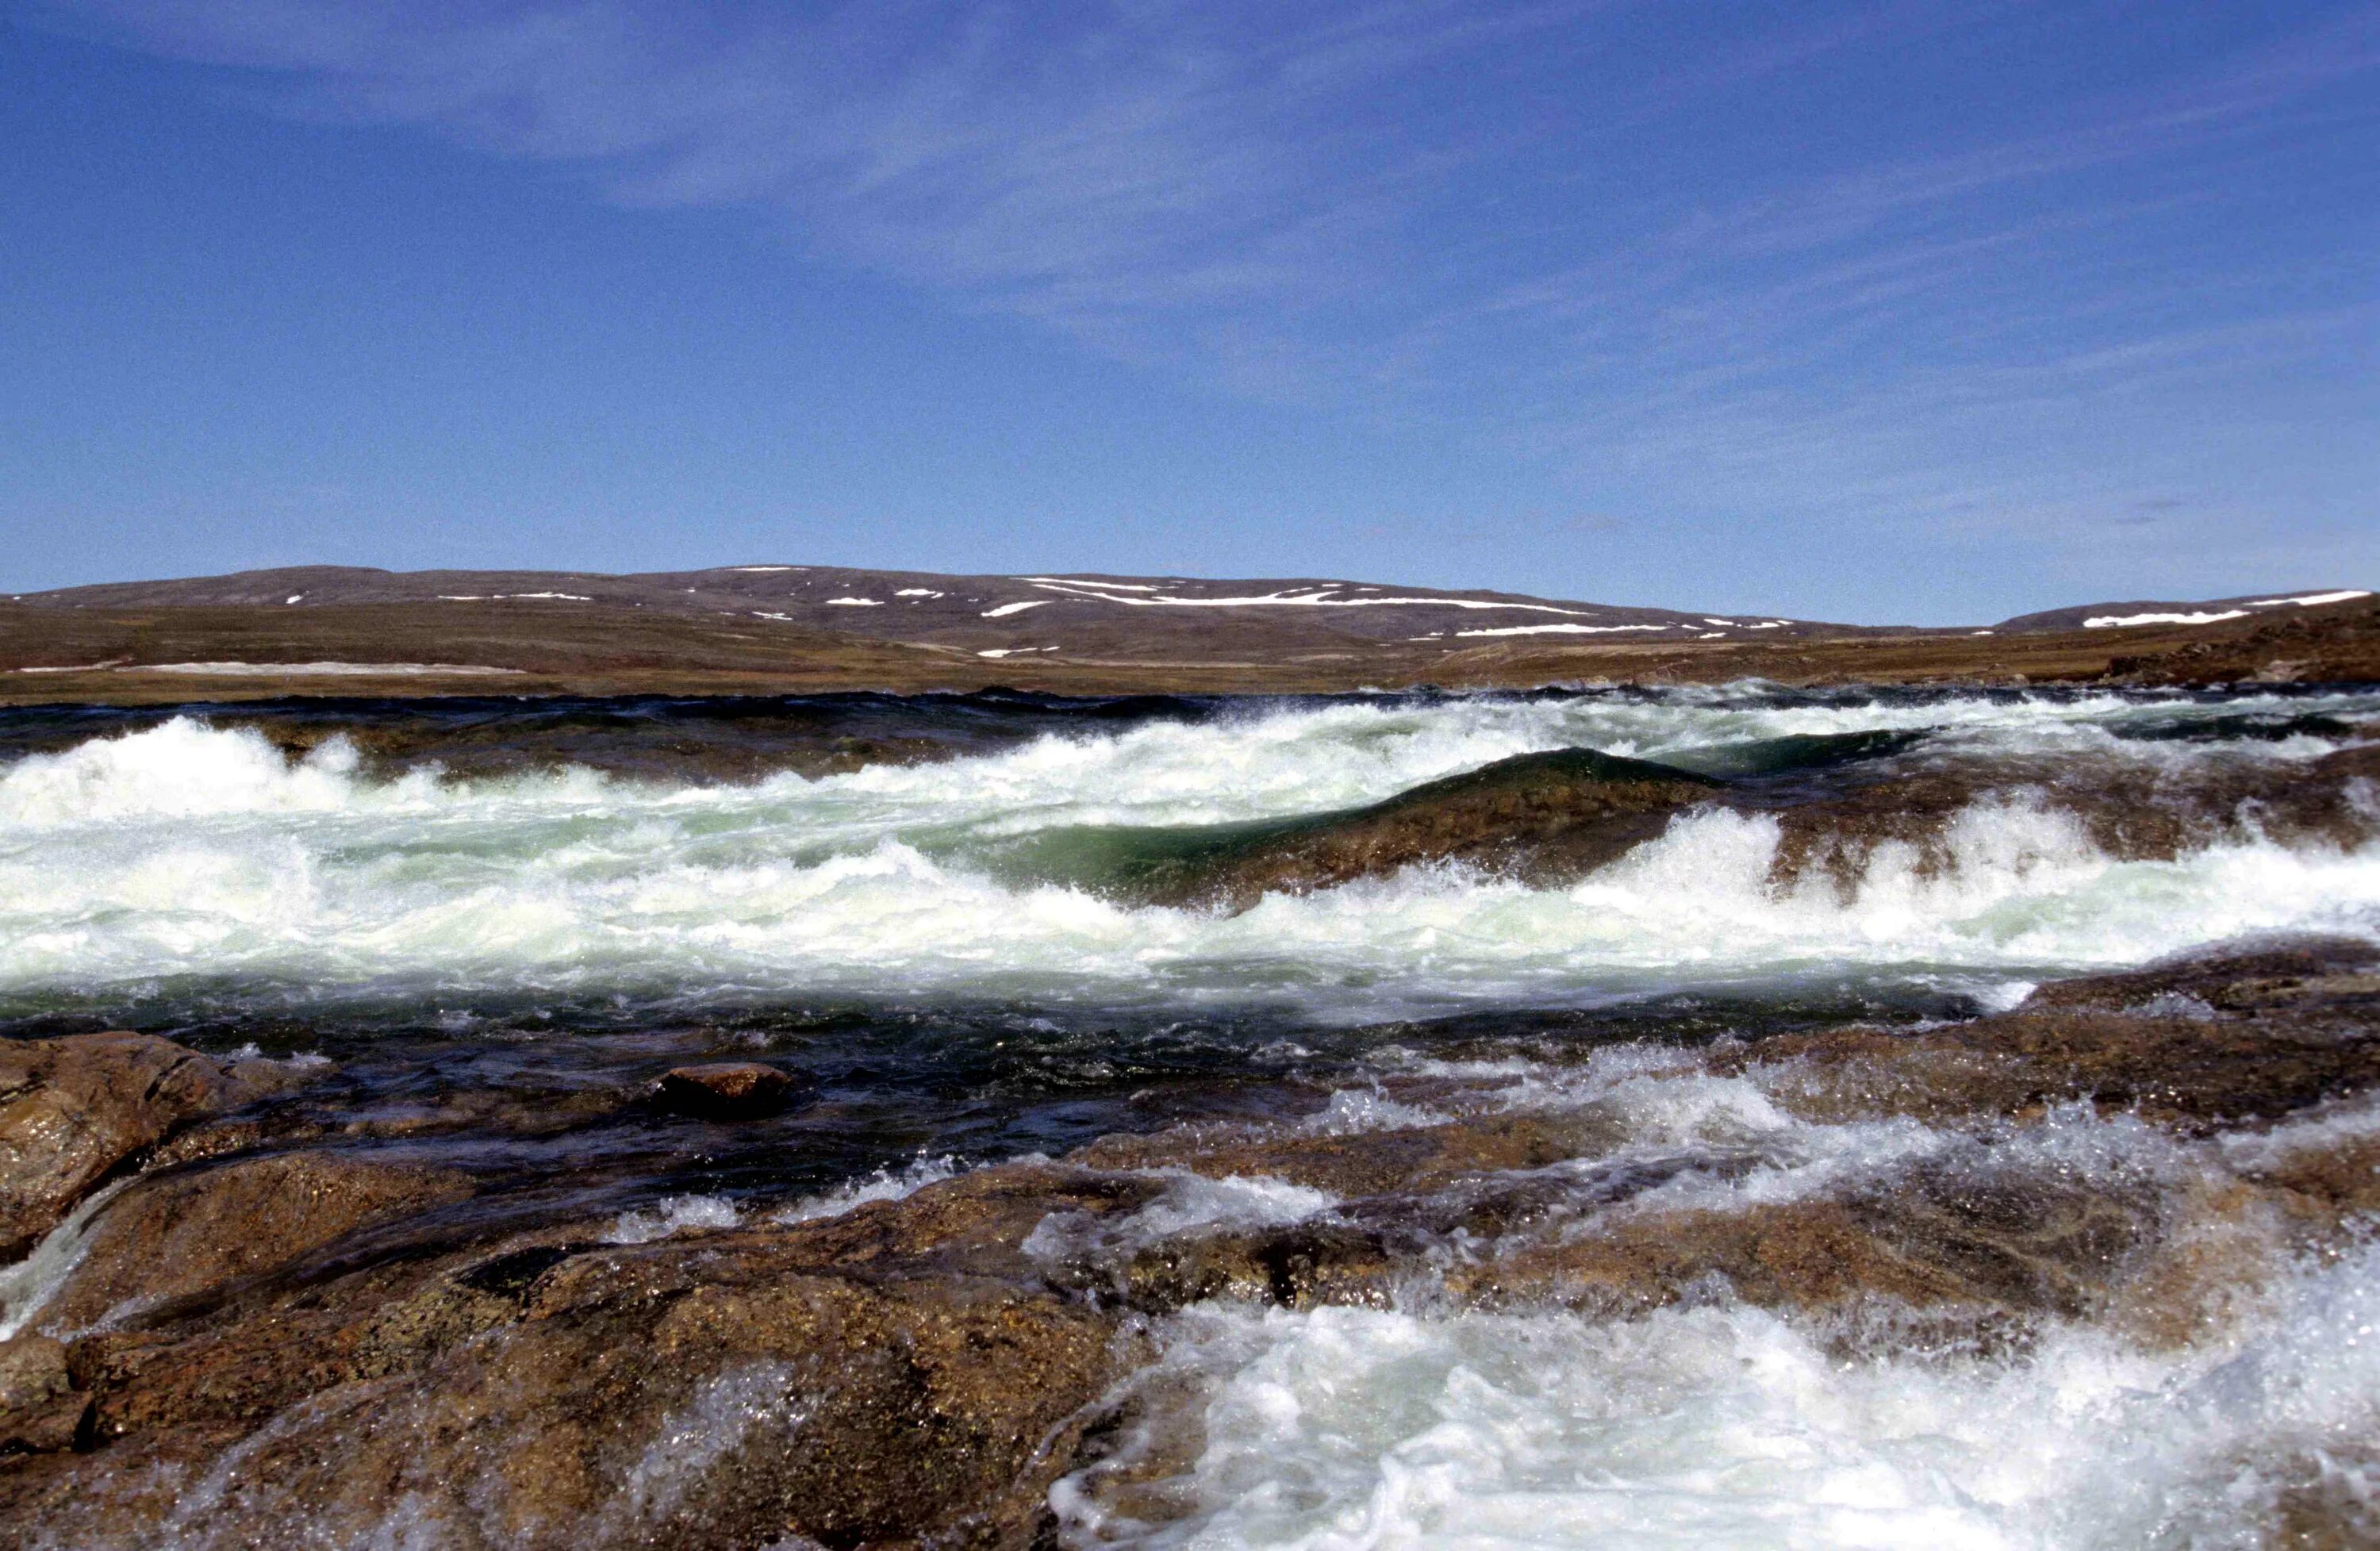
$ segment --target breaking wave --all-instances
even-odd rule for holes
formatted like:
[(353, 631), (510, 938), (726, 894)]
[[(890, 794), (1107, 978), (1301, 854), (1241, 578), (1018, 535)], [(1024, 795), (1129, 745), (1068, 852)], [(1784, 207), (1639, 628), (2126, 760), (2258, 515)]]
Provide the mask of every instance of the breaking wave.
[[(1655, 840), (1575, 886), (1545, 890), (1439, 866), (1263, 902), (1241, 915), (1123, 905), (1080, 889), (1002, 881), (998, 857), (1020, 841), (1089, 826), (1162, 827), (1276, 819), (1361, 805), (1511, 755), (1575, 745), (1724, 772), (1803, 777), (1835, 764), (1893, 771), (2058, 759), (2129, 763), (2182, 778), (2211, 761), (2301, 762), (2341, 746), (2312, 731), (2366, 710), (2361, 699), (2136, 703), (2110, 697), (1812, 703), (1684, 691), (1665, 698), (1337, 703), (1045, 737), (998, 754), (735, 785), (627, 782), (578, 768), (462, 782), (428, 770), (374, 780), (339, 740), (293, 763), (259, 734), (187, 718), (19, 759), (0, 772), (0, 995), (66, 992), (187, 979), (266, 983), (320, 993), (728, 988), (766, 995), (1064, 998), (1101, 1004), (1276, 1003), (1348, 1019), (1512, 1001), (1577, 1002), (1658, 988), (1847, 973), (1984, 985), (2064, 969), (2132, 962), (2202, 941), (2284, 927), (2369, 931), (2380, 917), (2380, 854), (2239, 839), (2162, 862), (2120, 861), (2021, 786), (1981, 797), (1949, 824), (1946, 866), (1886, 844), (1850, 890), (1774, 880), (1779, 825), (1765, 812), (1689, 810)], [(2192, 719), (2267, 724), (2276, 734), (2211, 745), (2184, 736)]]
[(2309, 1486), (2368, 1507), (2380, 1493), (2380, 1472), (2368, 1449), (2380, 1381), (2380, 1250), (2368, 1245), (2338, 1259), (2303, 1265), (2228, 1339), (2177, 1351), (2152, 1351), (2088, 1327), (2060, 1327), (2018, 1362), (1965, 1356), (1925, 1361), (1861, 1353), (1854, 1332), (1720, 1299), (1623, 1322), (1594, 1323), (1558, 1314), (1444, 1315), (1339, 1306), (1299, 1312), (1209, 1305), (1176, 1318), (1160, 1374), (1203, 1386), (1202, 1442), (1171, 1488), (1172, 1516), (1148, 1522), (1114, 1511), (1069, 1481), (1054, 1496), (1075, 1546), (1353, 1546), (1937, 1547), (1962, 1550), (2258, 1546), (2277, 1500)]

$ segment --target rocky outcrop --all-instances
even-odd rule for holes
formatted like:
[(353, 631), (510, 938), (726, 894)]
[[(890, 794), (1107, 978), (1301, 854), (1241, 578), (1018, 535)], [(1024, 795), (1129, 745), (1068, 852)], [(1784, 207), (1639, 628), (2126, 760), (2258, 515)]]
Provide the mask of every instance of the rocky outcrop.
[(2216, 844), (2265, 840), (2293, 846), (2355, 846), (2380, 835), (2380, 745), (2362, 745), (2305, 761), (2248, 760), (2194, 772), (2187, 786), (2174, 786), (2154, 767), (2116, 762), (2046, 761), (2034, 770), (2004, 759), (1986, 770), (1937, 769), (1906, 774), (1834, 796), (1775, 810), (1780, 839), (1771, 875), (1780, 886), (1825, 877), (1845, 894), (1856, 887), (1873, 860), (1887, 847), (1898, 847), (1921, 876), (1937, 875), (1953, 867), (1961, 818), (1992, 806), (2039, 812), (2069, 826), (2080, 840), (2107, 855), (2125, 860), (2167, 860)]
[(2341, 940), (2175, 962), (2145, 972), (2076, 980), (2045, 987), (2012, 1012), (1910, 1034), (1859, 1027), (1774, 1039), (1719, 1057), (1722, 1068), (1785, 1067), (1774, 1087), (1779, 1098), (1817, 1119), (1895, 1113), (1938, 1121), (1982, 1115), (2031, 1116), (2058, 1103), (2084, 1102), (2195, 1131), (2274, 1118), (2380, 1084), (2380, 976), (2369, 972), (2379, 959), (2367, 942)]
[(41, 1312), (42, 1325), (70, 1331), (127, 1317), (144, 1308), (198, 1297), (280, 1269), (363, 1227), (429, 1212), (474, 1194), (471, 1179), (455, 1169), (392, 1163), (323, 1150), (237, 1159), (216, 1167), (180, 1170), (142, 1180), (111, 1202), (90, 1232), (82, 1258), (58, 1296)]
[[(1022, 1547), (1038, 1526), (1050, 1481), (1069, 1465), (1098, 1397), (1145, 1355), (1121, 1317), (1016, 1276), (985, 1276), (969, 1265), (1019, 1266), (1016, 1244), (1052, 1205), (1139, 1198), (1148, 1187), (1072, 1194), (1061, 1170), (953, 1184), (946, 1200), (877, 1204), (841, 1219), (635, 1246), (608, 1246), (549, 1233), (423, 1261), (398, 1258), (296, 1285), (265, 1286), (73, 1343), (74, 1408), (102, 1453), (25, 1460), (0, 1479), (1, 1544), (148, 1545), (164, 1530), (194, 1547), (362, 1541), (401, 1520), (465, 1544), (751, 1547), (795, 1536), (834, 1545), (917, 1542)], [(236, 1477), (207, 1469), (239, 1439)]]
[(131, 1033), (109, 1033), (0, 1043), (0, 1264), (19, 1258), (99, 1181), (186, 1125), (249, 1102), (288, 1081), (288, 1069), (269, 1061), (224, 1064), (165, 1039)]
[[(382, 1153), (295, 1150), (160, 1170), (114, 1200), (56, 1305), (69, 1341), (21, 1337), (0, 1359), (0, 1545), (361, 1544), (379, 1539), (543, 1547), (931, 1545), (1021, 1548), (1048, 1542), (1049, 1489), (1132, 1426), (1129, 1375), (1148, 1371), (1152, 1324), (1201, 1299), (1293, 1307), (1412, 1300), (1624, 1319), (1674, 1303), (1724, 1297), (1803, 1315), (1849, 1346), (1882, 1339), (1898, 1353), (2019, 1349), (2052, 1321), (2096, 1321), (2148, 1346), (2197, 1340), (2286, 1256), (2330, 1246), (2380, 1200), (2380, 1131), (2369, 1109), (2380, 1072), (2380, 954), (2362, 942), (2300, 940), (2044, 987), (2016, 1011), (1956, 1025), (1850, 1029), (1646, 1055), (1634, 1081), (1703, 1083), (1813, 1119), (1874, 1123), (1924, 1146), (1784, 1188), (1732, 1189), (1767, 1165), (1757, 1148), (1672, 1146), (1605, 1097), (1518, 1095), (1425, 1072), (1393, 1092), (1439, 1114), (1378, 1108), (1368, 1128), (1287, 1121), (1181, 1127), (978, 1170), (832, 1215), (698, 1230), (635, 1245), (607, 1242), (608, 1218), (407, 1229), (480, 1209), (468, 1180)], [(2171, 1166), (2093, 1166), (2045, 1142), (2058, 1106), (2096, 1103)], [(2306, 1523), (2352, 1521), (2314, 1483), (2289, 1509)]]

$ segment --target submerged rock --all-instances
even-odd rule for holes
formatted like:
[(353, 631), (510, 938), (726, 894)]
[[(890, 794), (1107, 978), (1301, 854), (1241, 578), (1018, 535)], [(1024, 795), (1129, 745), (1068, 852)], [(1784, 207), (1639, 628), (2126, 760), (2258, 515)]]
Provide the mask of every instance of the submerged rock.
[(1013, 876), (1079, 884), (1136, 903), (1245, 910), (1268, 893), (1302, 893), (1425, 864), (1460, 863), (1543, 884), (1574, 880), (1660, 832), (1670, 815), (1721, 790), (1719, 781), (1682, 769), (1581, 748), (1517, 756), (1417, 787), (1366, 807), (1284, 819), (1188, 828), (1045, 830), (1014, 847), (1002, 862)]
[(794, 1085), (792, 1076), (777, 1068), (755, 1061), (693, 1065), (674, 1069), (661, 1077), (654, 1101), (672, 1112), (710, 1120), (740, 1120), (762, 1117), (782, 1110), (791, 1100)]
[(2364, 972), (2380, 958), (2371, 943), (2341, 939), (2180, 959), (2146, 971), (2058, 983), (2039, 989), (2014, 1012), (1910, 1034), (1862, 1027), (1780, 1037), (1720, 1057), (1722, 1068), (1792, 1065), (1774, 1086), (1779, 1099), (1817, 1119), (1895, 1112), (1937, 1121), (1985, 1114), (2026, 1116), (2059, 1103), (2084, 1102), (2195, 1131), (2277, 1117), (2380, 1084), (2380, 978)]
[(1943, 769), (1907, 773), (1832, 796), (1770, 810), (1780, 832), (1771, 879), (1782, 887), (1825, 878), (1845, 897), (1855, 891), (1876, 858), (1895, 853), (1919, 877), (1945, 874), (1957, 866), (1960, 843), (1976, 837), (1968, 826), (1998, 810), (2014, 818), (2038, 815), (2041, 840), (2055, 846), (2063, 837), (2120, 861), (2167, 861), (2224, 842), (2356, 847), (2380, 835), (2380, 745), (2362, 745), (2306, 760), (2242, 759), (2195, 769), (2180, 782), (2155, 766), (2108, 761), (1998, 761), (1982, 769)]
[(103, 1177), (188, 1123), (248, 1103), (285, 1079), (285, 1070), (271, 1062), (243, 1062), (233, 1068), (163, 1038), (130, 1033), (107, 1033), (25, 1041), (0, 1041), (0, 1264), (19, 1258)]

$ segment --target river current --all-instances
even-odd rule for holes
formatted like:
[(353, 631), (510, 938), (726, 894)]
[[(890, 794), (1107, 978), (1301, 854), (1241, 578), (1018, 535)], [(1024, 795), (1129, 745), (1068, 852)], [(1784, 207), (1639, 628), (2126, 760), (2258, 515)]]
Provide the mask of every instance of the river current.
[[(1827, 1123), (1786, 1114), (1749, 1078), (1663, 1076), (1660, 1053), (1859, 1021), (1908, 1028), (2011, 1007), (2041, 982), (2275, 933), (2380, 938), (2380, 846), (2265, 831), (2252, 801), (2201, 842), (2149, 855), (2112, 853), (2057, 794), (2079, 771), (2178, 796), (2277, 781), (2380, 737), (2380, 695), (2365, 692), (1795, 691), (1749, 685), (1662, 691), (1071, 701), (1014, 695), (723, 701), (313, 701), (149, 710), (0, 710), (0, 1034), (137, 1027), (215, 1050), (330, 1060), (346, 1109), (401, 1121), (473, 1092), (552, 1109), (691, 1059), (761, 1058), (797, 1074), (806, 1100), (779, 1119), (693, 1133), (644, 1113), (413, 1144), (499, 1181), (474, 1212), (615, 1214), (620, 1239), (832, 1211), (997, 1161), (1190, 1121), (1370, 1128), (1411, 1119), (1424, 1088), (1620, 1114), (1627, 1156), (1735, 1160), (1680, 1173), (1674, 1190), (1777, 1200), (1948, 1155), (1973, 1141), (1912, 1121)], [(2060, 1546), (2250, 1544), (2254, 1459), (2278, 1439), (2380, 1418), (2380, 1264), (2369, 1247), (2297, 1267), (2219, 1340), (2153, 1351), (2095, 1327), (2054, 1327), (2022, 1351), (1916, 1358), (1713, 1291), (1627, 1321), (1440, 1305), (1262, 1310), (1212, 1303), (1170, 1317), (1153, 1371), (1197, 1417), (1160, 1516), (1118, 1510), (1091, 1471), (1059, 1484), (1061, 1533), (1075, 1545)], [(1353, 810), (1515, 755), (1584, 747), (1720, 779), (1728, 799), (1685, 809), (1615, 863), (1556, 887), (1449, 862), (1229, 909), (1142, 904), (1109, 884), (1171, 835)], [(1952, 781), (1973, 793), (1928, 850), (1887, 836), (1848, 875), (1779, 868), (1796, 808)], [(2082, 1113), (2025, 1136), (2080, 1177), (2175, 1178), (2212, 1164), (2137, 1121)], [(1331, 1211), (1327, 1195), (1261, 1183), (1184, 1189), (1166, 1225)], [(2339, 799), (2380, 826), (2369, 782)]]

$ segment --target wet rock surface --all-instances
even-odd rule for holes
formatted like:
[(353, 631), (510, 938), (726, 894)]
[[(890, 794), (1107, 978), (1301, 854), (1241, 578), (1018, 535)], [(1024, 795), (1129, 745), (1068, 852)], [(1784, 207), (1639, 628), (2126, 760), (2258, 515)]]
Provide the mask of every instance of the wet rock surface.
[(293, 1080), (289, 1071), (267, 1061), (222, 1063), (163, 1038), (130, 1033), (105, 1033), (46, 1040), (0, 1042), (0, 1263), (19, 1258), (98, 1181), (184, 1126), (237, 1107)]
[(724, 1062), (679, 1067), (662, 1074), (653, 1098), (661, 1108), (674, 1113), (697, 1118), (729, 1121), (757, 1118), (782, 1110), (793, 1098), (794, 1080), (781, 1069), (757, 1062)]
[(1075, 877), (1114, 897), (1152, 904), (1246, 910), (1269, 893), (1297, 894), (1415, 866), (1454, 863), (1543, 883), (1574, 880), (1661, 831), (1670, 815), (1719, 791), (1718, 781), (1682, 769), (1580, 748), (1518, 756), (1416, 787), (1369, 807), (1281, 821), (1045, 838), (1010, 860), (1024, 876)]
[(29, 1334), (0, 1342), (0, 1456), (53, 1451), (68, 1448), (77, 1436), (88, 1407), (88, 1397), (73, 1390), (65, 1345), (52, 1338)]
[[(2019, 1352), (2053, 1327), (2097, 1325), (2151, 1351), (2216, 1338), (2291, 1256), (2336, 1253), (2380, 1200), (2380, 953), (2360, 939), (2294, 939), (2042, 986), (2012, 1011), (1931, 1025), (1853, 1024), (1743, 1042), (1619, 1045), (1546, 1060), (1419, 1061), (1309, 1113), (1175, 1125), (821, 1206), (750, 1202), (638, 1243), (560, 1193), (513, 1201), (481, 1173), (413, 1153), (424, 1133), (234, 1125), (131, 1182), (87, 1227), (82, 1254), (0, 1361), (0, 1545), (414, 1544), (533, 1547), (1049, 1545), (1053, 1484), (1123, 1448), (1169, 1319), (1195, 1306), (1535, 1311), (1613, 1322), (1718, 1300), (1888, 1330), (1907, 1351)], [(2309, 1467), (2273, 1498), (2272, 1523), (2310, 1545), (2364, 1522), (2337, 1473)], [(246, 1091), (212, 1063), (187, 1079), (217, 1106)], [(1155, 1512), (1122, 1469), (1095, 1489)], [(140, 1071), (183, 1070), (145, 1046)]]
[(2076, 842), (2121, 860), (2167, 860), (2219, 844), (2269, 840), (2290, 845), (2357, 846), (2380, 834), (2380, 745), (2363, 745), (2289, 764), (2243, 758), (2222, 768), (2194, 769), (2185, 783), (2153, 767), (2043, 759), (2034, 768), (2003, 760), (1988, 769), (1919, 769), (1840, 794), (1773, 809), (1781, 832), (1771, 875), (1781, 885), (1822, 878), (1846, 896), (1863, 882), (1880, 855), (1896, 853), (1917, 877), (1942, 877), (1956, 868), (1961, 842), (1975, 843), (1978, 814), (2028, 813), (2050, 822), (2043, 842), (2055, 844), (2060, 829)]
[(278, 1271), (369, 1225), (415, 1216), (471, 1197), (475, 1188), (468, 1177), (453, 1169), (381, 1162), (326, 1150), (235, 1159), (218, 1166), (172, 1171), (138, 1181), (112, 1202), (88, 1236), (82, 1257), (63, 1294), (44, 1311), (45, 1321), (67, 1328), (119, 1324), (143, 1308), (219, 1293), (247, 1278)]
[(2277, 1118), (2327, 1099), (2367, 1091), (2380, 1075), (2380, 962), (2368, 943), (2344, 939), (2181, 961), (2142, 973), (2082, 979), (2044, 987), (2012, 1012), (1912, 1034), (1860, 1029), (1780, 1038), (1722, 1059), (1723, 1064), (1796, 1062), (1778, 1097), (1814, 1116), (1892, 1112), (1939, 1120), (1985, 1113), (2027, 1117), (2056, 1104), (2083, 1102), (2195, 1131)]

